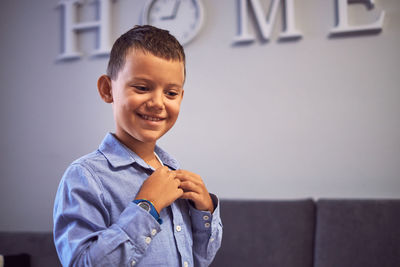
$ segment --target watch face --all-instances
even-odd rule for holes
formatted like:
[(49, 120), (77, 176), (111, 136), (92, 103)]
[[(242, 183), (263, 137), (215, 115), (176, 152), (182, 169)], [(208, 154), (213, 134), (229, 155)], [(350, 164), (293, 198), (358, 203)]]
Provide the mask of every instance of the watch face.
[(142, 208), (148, 212), (152, 209), (151, 208), (150, 205), (146, 202), (141, 202), (137, 204), (139, 205), (138, 206)]
[(197, 35), (201, 28), (203, 21), (203, 8), (201, 0), (154, 0), (148, 2), (144, 7), (142, 19), (143, 24), (149, 24), (159, 28), (165, 29), (175, 36), (182, 45), (186, 44), (192, 40)]

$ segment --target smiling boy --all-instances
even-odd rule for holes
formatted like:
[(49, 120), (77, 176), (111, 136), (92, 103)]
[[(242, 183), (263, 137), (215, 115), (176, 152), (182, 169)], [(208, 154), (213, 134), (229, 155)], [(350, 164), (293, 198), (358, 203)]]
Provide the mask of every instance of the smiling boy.
[(209, 266), (221, 244), (222, 228), (217, 197), (209, 193), (201, 177), (194, 173), (181, 169), (175, 159), (156, 145), (157, 140), (170, 130), (177, 120), (184, 92), (183, 87), (185, 79), (185, 55), (183, 49), (177, 40), (166, 31), (150, 26), (136, 26), (118, 39), (113, 46), (106, 75), (102, 75), (98, 81), (99, 94), (104, 101), (112, 104), (115, 123), (115, 133), (109, 133), (96, 151), (73, 162), (65, 172), (56, 195), (54, 210), (54, 240), (60, 260), (64, 266)]

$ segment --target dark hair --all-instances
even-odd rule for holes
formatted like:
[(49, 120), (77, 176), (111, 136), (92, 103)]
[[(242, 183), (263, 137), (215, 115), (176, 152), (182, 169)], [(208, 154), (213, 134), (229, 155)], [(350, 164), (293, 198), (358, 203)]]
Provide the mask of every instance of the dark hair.
[[(156, 56), (164, 59), (183, 62), (185, 69), (185, 56), (183, 48), (176, 38), (169, 33), (169, 31), (160, 29), (149, 25), (144, 25), (142, 26), (136, 26), (119, 37), (115, 42), (112, 48), (107, 69), (107, 75), (114, 80), (117, 78), (119, 72), (123, 67), (125, 63), (125, 59), (128, 52), (132, 48), (141, 50), (145, 53), (150, 53)], [(186, 75), (186, 68), (185, 73)]]

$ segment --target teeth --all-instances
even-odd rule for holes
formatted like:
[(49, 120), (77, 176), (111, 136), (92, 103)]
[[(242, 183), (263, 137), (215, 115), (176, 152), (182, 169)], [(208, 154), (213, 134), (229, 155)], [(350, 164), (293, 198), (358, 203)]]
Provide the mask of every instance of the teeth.
[(142, 115), (142, 116), (145, 120), (156, 121), (160, 121), (161, 119), (160, 118), (152, 117), (146, 115)]

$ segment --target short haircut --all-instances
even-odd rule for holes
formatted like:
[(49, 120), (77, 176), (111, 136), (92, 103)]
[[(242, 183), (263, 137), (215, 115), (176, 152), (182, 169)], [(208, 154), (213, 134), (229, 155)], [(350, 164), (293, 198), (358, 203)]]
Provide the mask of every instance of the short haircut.
[(146, 53), (150, 53), (155, 56), (168, 60), (183, 62), (186, 76), (185, 58), (184, 49), (174, 36), (169, 33), (169, 31), (160, 29), (150, 25), (145, 25), (141, 26), (136, 26), (131, 29), (119, 37), (115, 42), (112, 48), (106, 74), (113, 80), (117, 79), (119, 71), (122, 69), (125, 63), (126, 56), (130, 49), (139, 49)]

